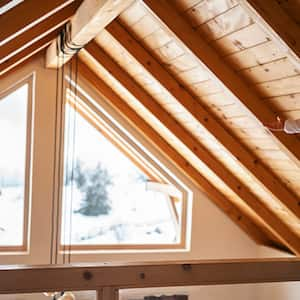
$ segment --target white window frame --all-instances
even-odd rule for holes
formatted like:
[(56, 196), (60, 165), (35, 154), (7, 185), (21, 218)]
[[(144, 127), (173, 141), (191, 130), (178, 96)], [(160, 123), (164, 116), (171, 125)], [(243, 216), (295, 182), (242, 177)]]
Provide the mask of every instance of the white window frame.
[[(78, 101), (83, 103), (116, 133), (119, 137), (136, 156), (140, 158), (147, 167), (147, 170), (153, 170), (153, 173), (160, 178), (162, 183), (173, 185), (179, 192), (181, 196), (182, 206), (182, 213), (179, 217), (180, 225), (177, 229), (179, 232), (179, 242), (172, 244), (116, 244), (94, 245), (63, 245), (59, 243), (60, 254), (63, 255), (67, 253), (84, 253), (84, 254), (105, 252), (148, 251), (160, 251), (164, 250), (168, 251), (185, 250), (189, 250), (189, 236), (187, 233), (187, 222), (189, 191), (186, 186), (181, 183), (177, 177), (160, 162), (159, 162), (147, 147), (138, 141), (133, 132), (133, 128), (128, 124), (122, 116), (118, 113), (99, 95), (91, 94), (81, 87), (84, 86), (79, 83), (77, 93)], [(64, 107), (70, 99), (70, 92), (68, 87), (70, 83), (68, 79), (66, 82)], [(173, 199), (172, 195), (165, 195), (170, 201), (170, 209), (174, 209)], [(59, 241), (61, 241), (61, 232), (62, 211), (60, 211)], [(64, 207), (62, 201), (63, 196), (61, 192), (60, 197), (60, 208)], [(63, 184), (64, 173), (62, 172), (60, 182)], [(62, 139), (61, 149), (64, 149), (64, 139)], [(62, 170), (63, 170), (64, 161), (61, 159)], [(63, 150), (61, 154), (64, 158)], [(173, 218), (177, 215), (173, 213)], [(74, 102), (74, 94), (73, 99)]]
[(30, 242), (29, 240), (30, 238), (29, 231), (30, 233), (30, 217), (31, 197), (32, 175), (32, 155), (33, 127), (33, 102), (34, 76), (30, 75), (7, 89), (0, 93), (0, 101), (5, 97), (9, 95), (14, 92), (21, 87), (27, 84), (28, 85), (27, 94), (27, 104), (26, 127), (26, 135), (25, 156), (24, 189), (24, 196), (23, 227), (23, 238), (22, 245), (18, 246), (8, 245), (0, 245), (0, 252), (17, 252), (19, 251), (24, 252), (28, 251)]

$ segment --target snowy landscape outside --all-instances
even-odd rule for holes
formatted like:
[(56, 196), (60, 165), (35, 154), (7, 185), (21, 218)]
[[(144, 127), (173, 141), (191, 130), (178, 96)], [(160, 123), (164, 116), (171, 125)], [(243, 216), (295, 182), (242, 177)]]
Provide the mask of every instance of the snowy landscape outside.
[[(170, 244), (179, 243), (180, 238), (172, 216), (168, 197), (162, 192), (146, 191), (146, 183), (149, 179), (118, 149), (107, 140), (102, 134), (71, 108), (68, 104), (66, 109), (65, 142), (65, 174), (70, 178), (73, 169), (74, 181), (66, 178), (63, 193), (63, 211), (61, 244), (93, 244)], [(93, 210), (87, 211), (87, 193), (98, 196), (99, 189), (106, 189), (105, 201), (109, 208), (103, 213), (93, 216)], [(107, 186), (100, 185), (103, 180), (108, 182)], [(90, 205), (94, 205), (94, 198), (90, 200)], [(78, 182), (85, 182), (79, 187)]]
[(21, 246), (23, 242), (24, 203), (25, 170), (26, 144), (27, 116), (28, 84), (25, 84), (0, 100), (0, 138), (1, 142), (0, 147), (0, 246)]

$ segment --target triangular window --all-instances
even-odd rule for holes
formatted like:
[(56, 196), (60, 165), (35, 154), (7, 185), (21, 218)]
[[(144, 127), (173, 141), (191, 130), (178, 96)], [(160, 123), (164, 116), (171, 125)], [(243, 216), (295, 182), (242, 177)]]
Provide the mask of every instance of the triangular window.
[(61, 244), (81, 248), (119, 248), (145, 247), (177, 246), (182, 244), (182, 228), (183, 199), (181, 191), (167, 180), (143, 155), (143, 151), (110, 121), (88, 100), (74, 99), (74, 95), (69, 91), (65, 108), (65, 125), (64, 144), (65, 150), (63, 203), (62, 208), (62, 227)]

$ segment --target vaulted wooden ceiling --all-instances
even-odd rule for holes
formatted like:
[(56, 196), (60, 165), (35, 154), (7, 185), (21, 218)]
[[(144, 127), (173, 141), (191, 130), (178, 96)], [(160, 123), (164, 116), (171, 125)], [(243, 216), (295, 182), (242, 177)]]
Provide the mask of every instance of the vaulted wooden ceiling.
[[(79, 67), (80, 75), (93, 85), (97, 90), (201, 189), (206, 193), (213, 202), (254, 240), (259, 244), (278, 247), (300, 256), (300, 136), (268, 131), (263, 125), (279, 116), (286, 118), (300, 118), (300, 5), (299, 1), (219, 0), (148, 0), (98, 1), (100, 6), (96, 8), (90, 5), (93, 1), (68, 1), (58, 0), (48, 1), (26, 0), (0, 16), (0, 27), (8, 30), (1, 30), (0, 75), (6, 76), (15, 70), (16, 66), (52, 43), (47, 52), (47, 65), (55, 68), (57, 60), (56, 39), (63, 25), (71, 19), (71, 27), (75, 32), (71, 43), (85, 45), (78, 54), (80, 59)], [(60, 64), (73, 56), (66, 54)]]

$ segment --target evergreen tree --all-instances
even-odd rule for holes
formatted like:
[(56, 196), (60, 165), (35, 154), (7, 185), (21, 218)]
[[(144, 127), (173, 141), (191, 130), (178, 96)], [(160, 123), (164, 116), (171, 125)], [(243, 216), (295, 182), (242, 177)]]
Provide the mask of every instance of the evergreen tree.
[(87, 216), (95, 216), (108, 214), (111, 209), (111, 203), (108, 197), (108, 187), (112, 184), (111, 177), (106, 169), (99, 163), (97, 165), (94, 169), (83, 169), (82, 164), (78, 162), (75, 170), (75, 174), (74, 179), (78, 189), (82, 192), (83, 196), (80, 209), (77, 210), (76, 213), (80, 213)]

